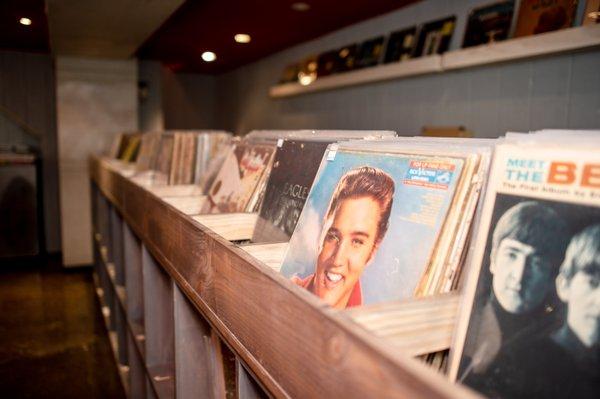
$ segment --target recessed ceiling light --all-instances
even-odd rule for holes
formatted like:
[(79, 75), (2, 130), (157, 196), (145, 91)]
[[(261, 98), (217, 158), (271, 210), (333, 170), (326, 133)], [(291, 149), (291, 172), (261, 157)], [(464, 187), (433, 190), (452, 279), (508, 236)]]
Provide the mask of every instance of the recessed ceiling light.
[(251, 39), (250, 35), (246, 34), (243, 34), (239, 33), (234, 36), (234, 40), (238, 43), (248, 43), (252, 40)]
[(301, 11), (299, 12), (307, 11), (310, 9), (310, 5), (308, 3), (302, 2), (296, 2), (291, 5), (291, 8), (296, 11)]
[(216, 55), (214, 52), (208, 51), (204, 51), (201, 56), (204, 61), (207, 62), (211, 62), (216, 60)]
[(32, 23), (31, 19), (25, 17), (21, 17), (19, 21), (22, 25), (24, 25), (28, 26), (32, 24)]

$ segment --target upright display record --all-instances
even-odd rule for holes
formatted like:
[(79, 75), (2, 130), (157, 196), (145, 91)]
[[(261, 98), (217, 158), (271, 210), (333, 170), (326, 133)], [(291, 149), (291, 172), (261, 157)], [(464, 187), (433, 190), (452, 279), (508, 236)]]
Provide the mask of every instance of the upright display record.
[(598, 160), (598, 149), (565, 150), (551, 147), (502, 144), (497, 149), (482, 221), (481, 240), (475, 249), (472, 273), (466, 288), (466, 305), (459, 321), (459, 328), (451, 365), (451, 377), (489, 396), (506, 398), (557, 397), (589, 398), (596, 397), (600, 391), (600, 164)]
[(213, 183), (209, 191), (207, 208), (208, 213), (239, 212), (251, 211), (255, 209), (260, 195), (258, 188), (264, 180), (268, 178), (275, 150), (275, 146), (242, 142), (237, 144), (231, 149)]
[(420, 154), (362, 151), (341, 148), (337, 151), (329, 149), (322, 163), (290, 243), (281, 271), (288, 278), (318, 296), (333, 307), (342, 308), (411, 297), (430, 261), (439, 235), (463, 174), (465, 159), (460, 157), (424, 155)]
[(285, 140), (277, 151), (265, 193), (252, 241), (256, 243), (277, 242), (283, 242), (289, 240), (295, 228), (307, 198), (321, 160), (329, 143), (328, 141), (290, 140)]

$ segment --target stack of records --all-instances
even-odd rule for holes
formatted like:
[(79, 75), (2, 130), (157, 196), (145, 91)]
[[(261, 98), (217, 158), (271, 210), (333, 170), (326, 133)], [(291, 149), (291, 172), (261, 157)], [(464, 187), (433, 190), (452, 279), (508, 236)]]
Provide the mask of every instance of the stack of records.
[(239, 137), (230, 137), (230, 139), (218, 142), (214, 150), (214, 153), (207, 163), (204, 172), (197, 176), (197, 184), (200, 186), (202, 193), (207, 194), (222, 166), (225, 160), (235, 146), (240, 141)]
[(194, 177), (196, 150), (196, 134), (189, 132), (173, 132), (173, 150), (172, 161), (169, 173), (169, 185), (175, 185), (189, 184), (193, 183)]
[(298, 285), (310, 291), (335, 308), (343, 309), (356, 306), (449, 292), (458, 284), (465, 247), (481, 189), (484, 183), (491, 155), (491, 144), (486, 141), (451, 139), (398, 139), (342, 142), (330, 146), (326, 152), (291, 239), (281, 270), (282, 274)]
[(163, 132), (161, 135), (158, 150), (152, 170), (155, 171), (155, 184), (168, 184), (173, 157), (174, 141), (174, 137), (172, 133), (168, 132)]
[(490, 397), (551, 397), (596, 398), (600, 390), (600, 159), (600, 132), (541, 131), (533, 134), (507, 134), (506, 142), (497, 146), (474, 250), (469, 255), (469, 277), (465, 283), (464, 296), (451, 361), (450, 377)]
[(136, 160), (140, 145), (141, 137), (141, 133), (121, 133), (116, 135), (112, 143), (108, 154), (109, 158), (117, 159), (126, 162), (135, 162)]
[(136, 171), (143, 171), (150, 170), (153, 164), (155, 164), (158, 153), (158, 149), (160, 144), (161, 136), (160, 132), (149, 132), (143, 134), (141, 138), (140, 150), (139, 150), (137, 159), (136, 160)]
[(196, 136), (196, 151), (194, 177), (194, 184), (200, 184), (203, 176), (207, 173), (210, 161), (218, 155), (222, 149), (231, 143), (232, 137), (231, 133), (223, 131), (204, 131), (198, 133)]
[(147, 171), (151, 174), (150, 178), (153, 184), (164, 185), (178, 185), (201, 184), (210, 164), (231, 140), (231, 134), (223, 131), (170, 131), (161, 133), (157, 132), (147, 133), (142, 136), (140, 154), (136, 167), (137, 172)]
[(389, 131), (324, 131), (304, 130), (286, 133), (284, 140), (277, 141), (278, 146), (272, 170), (265, 191), (264, 200), (259, 213), (259, 218), (251, 241), (255, 243), (264, 243), (287, 242), (291, 237), (305, 202), (326, 149), (329, 144), (340, 140), (389, 138), (396, 136), (395, 132)]

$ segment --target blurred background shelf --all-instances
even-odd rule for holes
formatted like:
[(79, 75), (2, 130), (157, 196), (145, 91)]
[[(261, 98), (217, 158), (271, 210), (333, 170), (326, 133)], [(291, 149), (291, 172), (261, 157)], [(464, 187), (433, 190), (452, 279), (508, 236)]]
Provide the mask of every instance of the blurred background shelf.
[(272, 86), (269, 91), (270, 98), (282, 98), (314, 92), (388, 80), (397, 79), (479, 66), (581, 50), (600, 46), (600, 25), (589, 25), (530, 36), (512, 39), (500, 42), (447, 52), (441, 55), (436, 55), (377, 66), (320, 78), (307, 85), (303, 85), (299, 83), (289, 83)]

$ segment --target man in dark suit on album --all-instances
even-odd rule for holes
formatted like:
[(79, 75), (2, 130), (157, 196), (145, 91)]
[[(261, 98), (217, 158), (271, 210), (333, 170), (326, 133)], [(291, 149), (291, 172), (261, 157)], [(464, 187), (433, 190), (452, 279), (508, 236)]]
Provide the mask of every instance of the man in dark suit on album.
[(600, 223), (586, 228), (575, 236), (570, 242), (556, 282), (557, 295), (566, 306), (562, 320), (562, 325), (546, 336), (536, 339), (524, 337), (515, 346), (513, 351), (502, 356), (503, 367), (509, 370), (518, 370), (518, 375), (512, 377), (510, 385), (503, 388), (502, 392), (506, 397), (547, 398), (551, 397), (588, 398), (597, 398), (600, 391)]
[(535, 201), (523, 201), (509, 208), (499, 219), (494, 229), (489, 257), (489, 271), (491, 275), (491, 292), (486, 304), (474, 315), (472, 325), (479, 326), (474, 338), (464, 350), (469, 359), (463, 360), (459, 378), (469, 385), (487, 394), (495, 393), (503, 383), (505, 369), (496, 362), (500, 351), (506, 351), (520, 336), (535, 334), (543, 330), (553, 320), (549, 315), (553, 310), (554, 282), (568, 239), (565, 223), (551, 207)]

